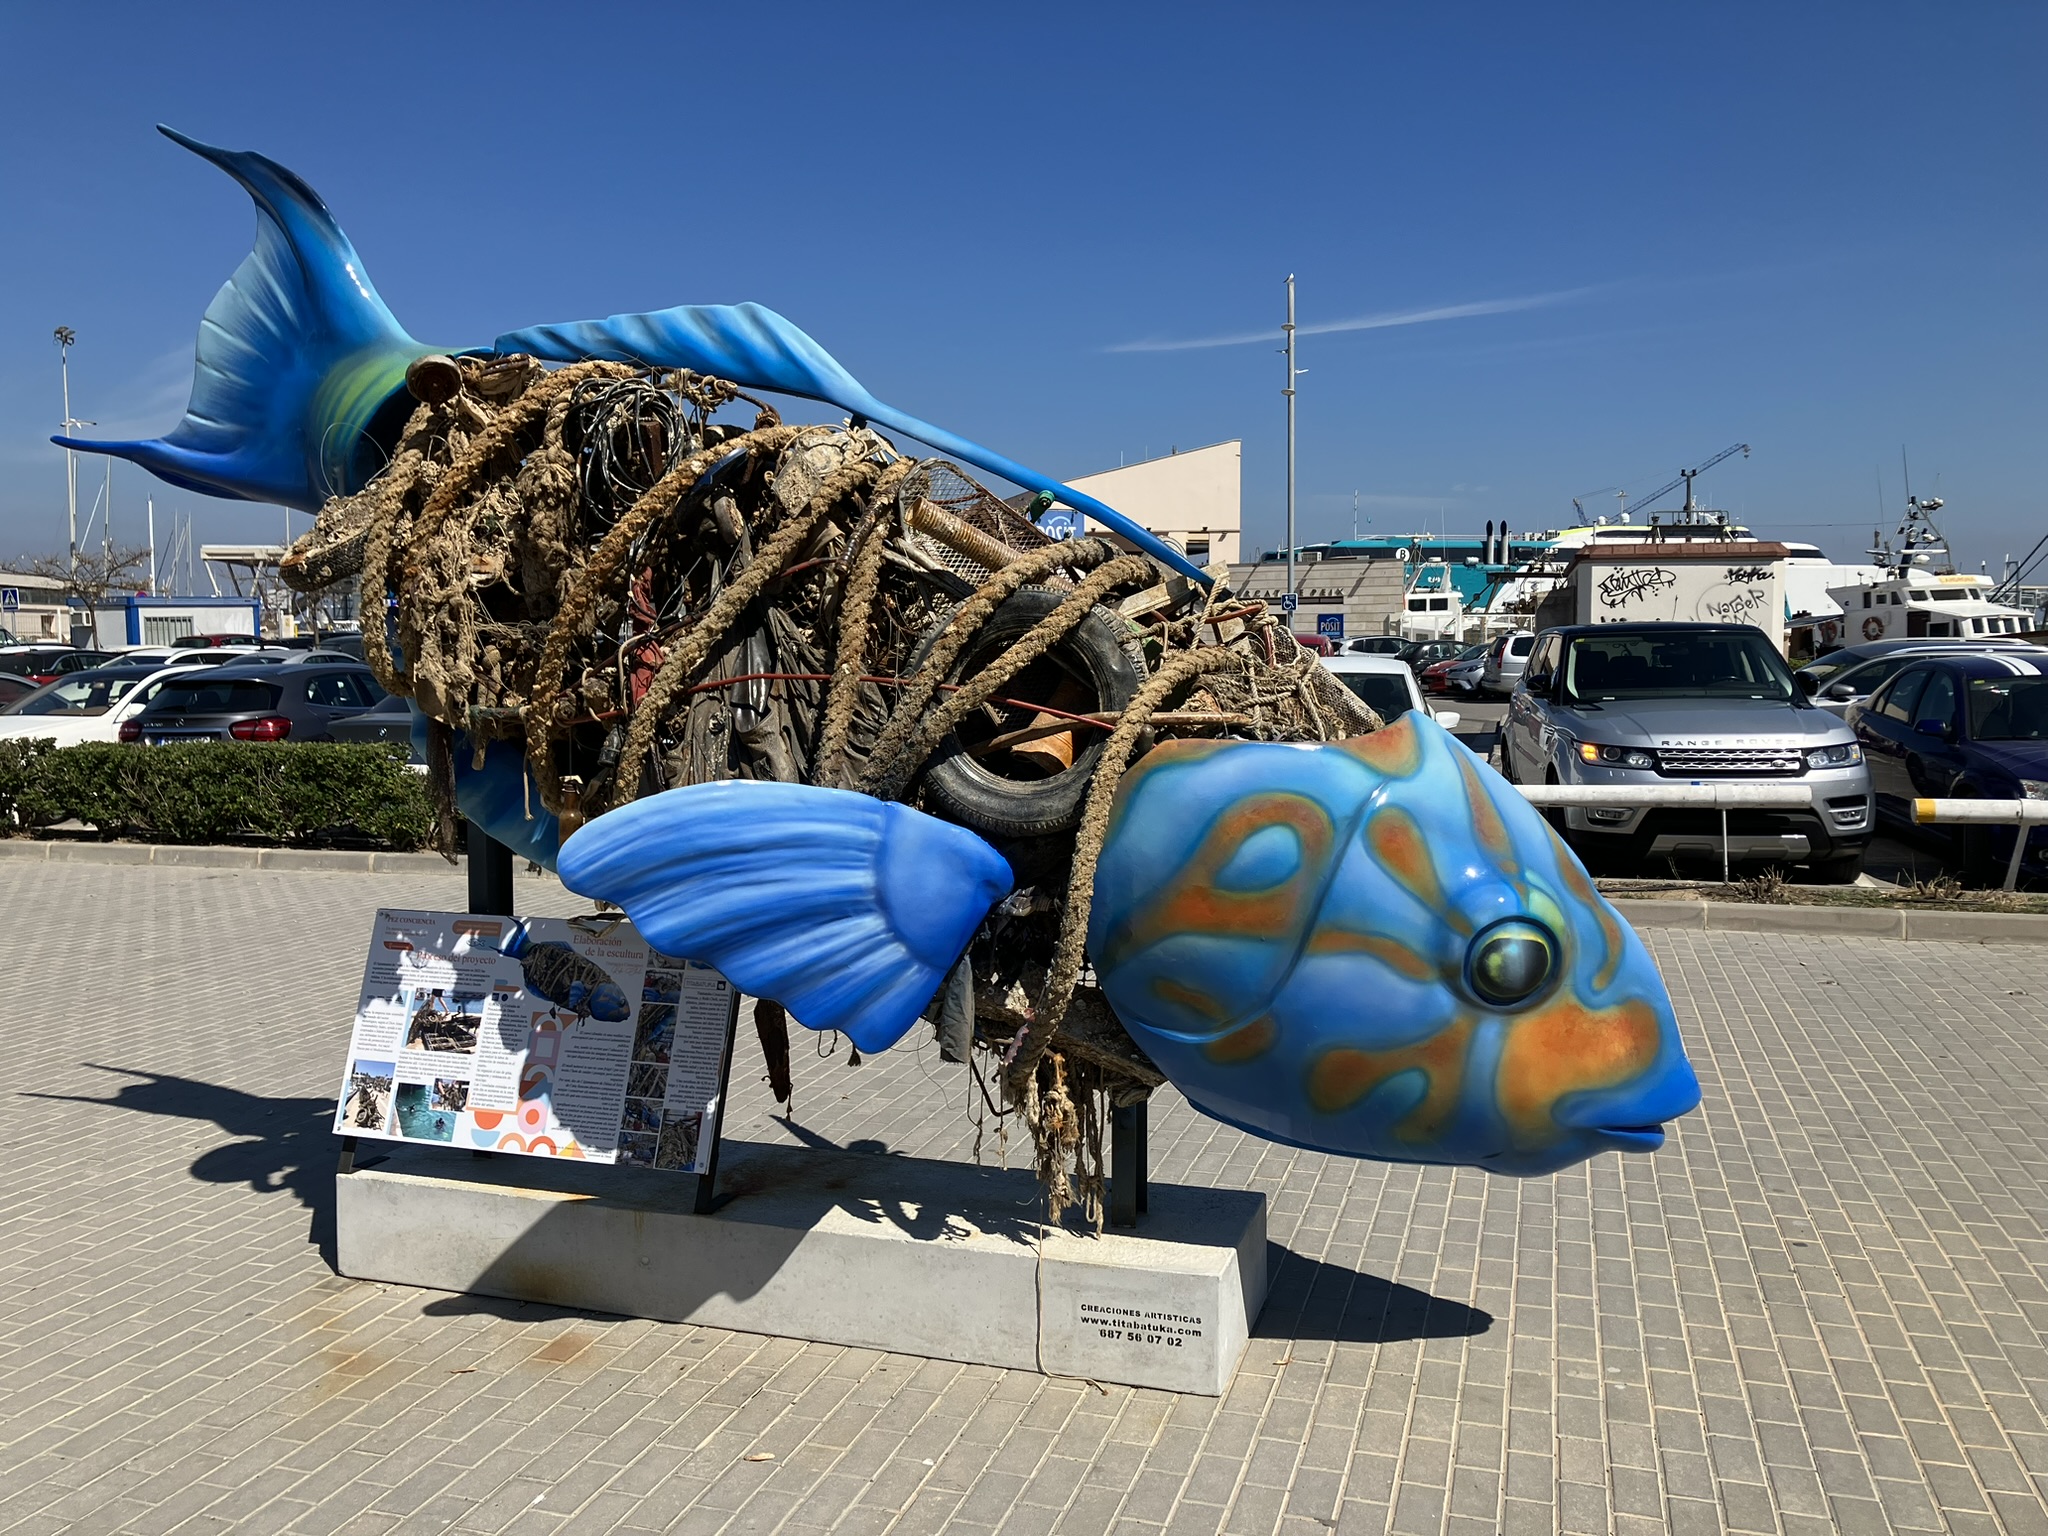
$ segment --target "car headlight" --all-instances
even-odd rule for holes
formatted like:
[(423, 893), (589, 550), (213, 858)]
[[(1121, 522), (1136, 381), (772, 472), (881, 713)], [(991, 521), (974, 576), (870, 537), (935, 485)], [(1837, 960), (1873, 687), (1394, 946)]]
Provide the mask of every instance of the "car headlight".
[(1594, 765), (1642, 770), (1655, 769), (1655, 757), (1647, 750), (1582, 742), (1578, 744), (1578, 754), (1583, 762)]
[(2042, 781), (2022, 779), (2019, 781), (2023, 798), (2033, 800), (2048, 800), (2048, 781)]
[(1810, 749), (1805, 754), (1805, 759), (1809, 767), (1817, 769), (1853, 766), (1862, 762), (1863, 756), (1859, 742), (1851, 742)]

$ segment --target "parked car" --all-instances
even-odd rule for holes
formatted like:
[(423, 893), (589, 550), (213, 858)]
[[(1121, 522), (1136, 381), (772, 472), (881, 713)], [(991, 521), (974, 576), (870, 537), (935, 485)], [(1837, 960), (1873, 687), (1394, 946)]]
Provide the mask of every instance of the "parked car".
[(1534, 633), (1520, 629), (1498, 637), (1487, 651), (1481, 670), (1479, 690), (1482, 694), (1505, 695), (1511, 693), (1522, 678), (1535, 641)]
[(1415, 641), (1410, 649), (1400, 654), (1400, 658), (1420, 677), (1428, 668), (1461, 655), (1468, 648), (1464, 642), (1452, 640)]
[(2025, 640), (1904, 639), (1873, 642), (1834, 651), (1801, 667), (1798, 675), (1820, 707), (1843, 716), (1851, 705), (1864, 703), (1882, 685), (1916, 658), (1990, 650), (2026, 653), (2042, 652), (2042, 648)]
[(1455, 711), (1439, 711), (1427, 703), (1422, 696), (1413, 671), (1399, 657), (1384, 655), (1342, 655), (1329, 658), (1323, 663), (1353, 693), (1389, 723), (1414, 709), (1430, 715), (1447, 729), (1455, 729), (1462, 717)]
[(1327, 637), (1317, 634), (1297, 633), (1293, 636), (1299, 645), (1317, 655), (1326, 657), (1335, 653), (1335, 644)]
[(385, 697), (367, 667), (358, 664), (288, 663), (254, 667), (233, 665), (207, 669), (173, 681), (146, 710), (120, 725), (120, 740), (151, 745), (204, 740), (279, 741), (330, 740), (333, 722), (364, 712)]
[(8, 672), (0, 672), (0, 715), (8, 707), (38, 690), (39, 685), (22, 675)]
[[(2048, 799), (2048, 653), (1982, 652), (1973, 649), (1911, 660), (1864, 705), (1851, 705), (1847, 719), (1867, 759), (1879, 820), (1946, 846), (1969, 880), (2002, 884), (2015, 829), (1976, 824), (1914, 826), (1911, 801), (1919, 798)], [(2048, 877), (2048, 827), (2031, 831), (2021, 868), (2035, 877)]]
[(1483, 668), (1488, 645), (1484, 642), (1463, 647), (1452, 656), (1423, 669), (1419, 679), (1425, 692), (1475, 694)]
[(115, 653), (99, 650), (49, 646), (19, 646), (0, 649), (0, 670), (23, 676), (40, 685), (73, 672), (91, 667), (115, 658)]
[[(1511, 699), (1502, 730), (1502, 771), (1514, 782), (1629, 786), (1675, 782), (1797, 782), (1813, 787), (1812, 809), (1729, 811), (1726, 820), (1730, 860), (1807, 866), (1822, 882), (1847, 883), (1856, 878), (1873, 828), (1869, 772), (1855, 734), (1844, 722), (1813, 705), (1763, 631), (1747, 625), (1641, 623), (1560, 627), (1539, 636), (1524, 679)], [(1581, 855), (1622, 864), (1684, 854), (1721, 858), (1723, 813), (1711, 809), (1574, 807), (1553, 817)]]
[(335, 741), (363, 743), (388, 742), (407, 744), (409, 750), (409, 762), (415, 767), (424, 767), (426, 760), (413, 742), (412, 731), (414, 716), (409, 700), (397, 695), (387, 695), (374, 706), (361, 713), (333, 721), (329, 728)]
[(64, 676), (0, 710), (0, 739), (50, 739), (61, 747), (90, 742), (116, 742), (121, 725), (147, 708), (167, 684), (194, 671), (190, 666), (103, 665)]
[(1343, 648), (1343, 654), (1378, 655), (1398, 655), (1407, 647), (1415, 643), (1398, 636), (1371, 636), (1354, 638), (1346, 642)]

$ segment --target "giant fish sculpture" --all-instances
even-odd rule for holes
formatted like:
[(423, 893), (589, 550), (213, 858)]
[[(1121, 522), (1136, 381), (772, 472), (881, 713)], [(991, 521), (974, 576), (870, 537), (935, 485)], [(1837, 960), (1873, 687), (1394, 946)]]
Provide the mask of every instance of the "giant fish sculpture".
[[(1700, 1102), (1665, 990), (1648, 953), (1537, 811), (1434, 721), (1414, 712), (1373, 735), (1330, 746), (1182, 741), (1157, 747), (1120, 783), (1095, 881), (1089, 943), (1106, 995), (1129, 1032), (1199, 1110), (1270, 1139), (1364, 1158), (1469, 1164), (1512, 1175), (1549, 1172), (1603, 1150), (1654, 1150), (1665, 1123)], [(598, 818), (564, 841), (557, 870), (570, 889), (619, 904), (656, 948), (712, 962), (746, 992), (773, 997), (809, 1027), (844, 1030), (864, 1052), (887, 1048), (908, 1032), (989, 911), (1013, 886), (1009, 865), (975, 833), (901, 805), (816, 786), (729, 782), (666, 790)]]
[[(1118, 783), (1093, 881), (1086, 945), (1104, 995), (1132, 1038), (1199, 1110), (1265, 1138), (1340, 1154), (1541, 1175), (1604, 1150), (1649, 1151), (1700, 1098), (1665, 989), (1643, 945), (1529, 803), (1432, 720), (1414, 712), (1372, 735), (1320, 745), (1182, 740), (1159, 744)], [(517, 752), (499, 741), (481, 766), (457, 765), (462, 810), (516, 848), (556, 867), (569, 889), (619, 905), (661, 952), (704, 961), (814, 1030), (842, 1030), (864, 1052), (892, 1046), (922, 1017), (1016, 877), (1004, 855), (969, 829), (890, 800), (810, 784), (752, 780), (699, 783), (643, 796), (559, 839), (554, 818), (525, 815)], [(432, 349), (410, 339), (380, 301), (354, 249), (310, 187), (262, 155), (223, 151), (170, 135), (240, 180), (258, 205), (257, 246), (206, 312), (188, 414), (167, 437), (137, 442), (57, 441), (134, 460), (177, 486), (311, 509), (368, 483), (409, 411), (405, 370)], [(1206, 584), (1210, 578), (1146, 529), (1058, 482), (876, 400), (808, 336), (770, 310), (745, 305), (692, 307), (511, 332), (480, 352), (683, 368), (834, 404), (1076, 508), (1171, 568)]]

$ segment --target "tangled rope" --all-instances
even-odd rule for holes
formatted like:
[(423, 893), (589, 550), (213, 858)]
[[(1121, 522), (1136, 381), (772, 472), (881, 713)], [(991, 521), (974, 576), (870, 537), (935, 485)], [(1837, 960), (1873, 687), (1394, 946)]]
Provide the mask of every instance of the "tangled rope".
[[(787, 426), (761, 401), (749, 430), (712, 421), (718, 408), (749, 397), (724, 380), (595, 361), (547, 371), (532, 359), (425, 359), (416, 365), (418, 401), (380, 474), (354, 496), (332, 499), (284, 563), (286, 578), (307, 591), (359, 577), (366, 658), (381, 683), (427, 715), (429, 775), (445, 851), (458, 830), (456, 755), (466, 744), (477, 767), (490, 740), (519, 743), (530, 809), (556, 813), (566, 836), (582, 818), (677, 784), (743, 776), (807, 782), (940, 808), (929, 788), (976, 721), (998, 721), (977, 762), (1059, 731), (1079, 810), (1067, 834), (1033, 828), (1015, 867), (1033, 870), (1020, 917), (989, 916), (971, 949), (974, 1044), (1000, 1064), (1006, 1113), (1023, 1119), (1055, 1213), (1077, 1203), (1100, 1224), (1106, 1108), (1144, 1096), (1162, 1078), (1082, 978), (1094, 879), (1118, 785), (1142, 745), (1165, 736), (1221, 730), (1259, 740), (1316, 741), (1373, 730), (1380, 723), (1254, 602), (1192, 587), (1101, 537), (1058, 542), (943, 460), (915, 463), (865, 427)], [(1090, 618), (1107, 627), (1143, 679), (1122, 709), (1029, 698), (1048, 656), (1071, 678)], [(1059, 593), (1022, 632), (990, 644), (990, 620), (1034, 585)], [(399, 653), (376, 620), (393, 605)], [(1087, 731), (1105, 734), (1084, 753), (1069, 749)]]
[(1079, 979), (1092, 900), (1094, 875), (1107, 832), (1111, 804), (1131, 755), (1152, 718), (1168, 698), (1200, 676), (1243, 666), (1242, 657), (1226, 649), (1211, 647), (1170, 657), (1134, 698), (1108, 740), (1091, 781), (1078, 832), (1059, 933), (1037, 1019), (1014, 1037), (1009, 1054), (1009, 1080), (1014, 1090), (1035, 1076), (1038, 1064), (1064, 1020)]

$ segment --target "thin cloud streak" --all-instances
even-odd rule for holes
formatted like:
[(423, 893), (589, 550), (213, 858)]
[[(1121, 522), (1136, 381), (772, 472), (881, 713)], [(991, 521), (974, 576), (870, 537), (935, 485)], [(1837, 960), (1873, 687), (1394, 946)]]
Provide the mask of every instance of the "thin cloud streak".
[[(1296, 325), (1297, 335), (1317, 335), (1382, 329), (1538, 309), (1570, 302), (1594, 291), (1590, 286), (1548, 293), (1473, 302), (1463, 304), (1371, 314), (1341, 321)], [(1142, 340), (1111, 345), (1102, 350), (1109, 353), (1169, 352), (1225, 347), (1280, 340), (1282, 334), (1277, 327), (1266, 330), (1200, 338)]]

